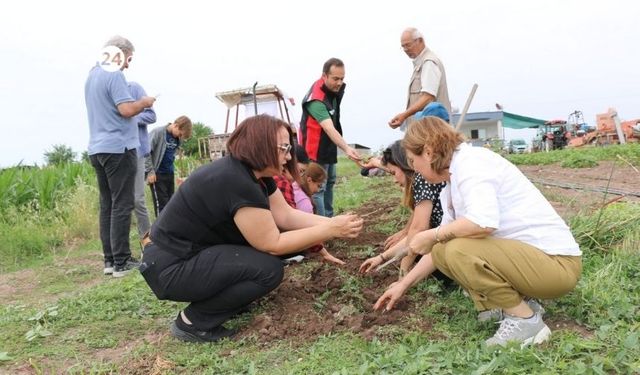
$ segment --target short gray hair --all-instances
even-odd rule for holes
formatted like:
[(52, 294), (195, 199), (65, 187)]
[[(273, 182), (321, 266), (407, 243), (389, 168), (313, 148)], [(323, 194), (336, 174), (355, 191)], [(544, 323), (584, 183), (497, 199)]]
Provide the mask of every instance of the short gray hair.
[(125, 53), (125, 55), (129, 55), (133, 53), (135, 49), (132, 43), (127, 39), (121, 36), (117, 35), (111, 38), (105, 43), (104, 47), (110, 46), (114, 46), (117, 47)]
[(406, 28), (404, 32), (406, 32), (410, 33), (413, 40), (422, 39), (424, 40), (424, 38), (422, 34), (417, 28), (413, 27)]

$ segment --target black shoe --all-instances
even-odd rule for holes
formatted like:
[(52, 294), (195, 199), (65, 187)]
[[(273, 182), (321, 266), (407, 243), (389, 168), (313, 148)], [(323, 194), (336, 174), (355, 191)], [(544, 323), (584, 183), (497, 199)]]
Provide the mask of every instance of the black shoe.
[(221, 325), (208, 331), (199, 331), (183, 322), (179, 315), (171, 324), (170, 329), (172, 335), (178, 339), (188, 342), (195, 342), (199, 343), (212, 342), (216, 342), (224, 338), (233, 336), (237, 331), (233, 330), (227, 329)]
[(114, 270), (114, 265), (112, 261), (105, 261), (104, 264), (103, 274), (106, 275), (112, 275)]
[(234, 318), (246, 313), (248, 313), (252, 311), (254, 307), (254, 304), (252, 303), (249, 304), (244, 306), (238, 309), (229, 319)]
[(116, 264), (113, 269), (113, 277), (122, 277), (128, 274), (135, 269), (136, 269), (140, 266), (140, 262), (136, 259), (132, 257), (129, 257), (123, 264), (119, 265)]

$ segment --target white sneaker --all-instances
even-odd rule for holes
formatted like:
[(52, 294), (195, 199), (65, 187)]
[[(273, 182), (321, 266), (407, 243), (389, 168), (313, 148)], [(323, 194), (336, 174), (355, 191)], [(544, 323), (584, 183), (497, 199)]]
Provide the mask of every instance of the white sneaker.
[(540, 313), (535, 313), (533, 317), (527, 319), (515, 317), (505, 314), (505, 318), (500, 322), (500, 326), (494, 336), (485, 341), (487, 346), (499, 345), (504, 347), (510, 342), (519, 342), (521, 348), (531, 344), (539, 344), (545, 341), (550, 337), (551, 331), (543, 321)]
[[(505, 315), (502, 309), (490, 309), (492, 310), (487, 310), (479, 312), (477, 318), (478, 322), (496, 321), (500, 321), (504, 319)], [(542, 317), (545, 313), (545, 309), (534, 299), (526, 299), (525, 301), (529, 306), (534, 313), (538, 313), (539, 312)]]

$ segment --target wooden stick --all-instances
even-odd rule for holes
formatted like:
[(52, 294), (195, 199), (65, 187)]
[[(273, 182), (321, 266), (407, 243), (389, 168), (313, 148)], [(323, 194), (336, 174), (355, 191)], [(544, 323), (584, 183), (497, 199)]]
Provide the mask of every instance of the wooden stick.
[(470, 105), (473, 98), (478, 87), (478, 83), (474, 83), (474, 84), (468, 97), (462, 112), (461, 113), (455, 128), (456, 131), (459, 131), (460, 128), (468, 111)]

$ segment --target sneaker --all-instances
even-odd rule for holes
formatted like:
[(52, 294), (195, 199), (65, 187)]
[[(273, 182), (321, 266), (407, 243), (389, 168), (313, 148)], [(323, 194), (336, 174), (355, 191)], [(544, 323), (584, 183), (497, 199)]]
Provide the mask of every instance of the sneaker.
[(304, 256), (302, 255), (294, 255), (296, 256), (289, 257), (282, 260), (284, 264), (289, 265), (287, 264), (297, 263), (301, 263), (304, 258)]
[(114, 266), (112, 261), (105, 261), (104, 264), (103, 274), (106, 275), (112, 275), (114, 270)]
[(208, 331), (200, 331), (189, 325), (183, 322), (179, 315), (171, 324), (170, 329), (172, 335), (178, 339), (183, 341), (200, 343), (211, 342), (216, 342), (224, 338), (233, 336), (236, 332), (235, 330), (231, 330), (226, 328), (221, 325)]
[[(477, 317), (478, 322), (496, 321), (500, 321), (504, 319), (505, 315), (502, 309), (493, 309), (489, 310), (481, 311)], [(527, 299), (525, 300), (534, 313), (540, 313), (541, 316), (543, 316), (546, 310), (534, 299)]]
[(500, 326), (494, 336), (485, 341), (487, 346), (499, 345), (504, 347), (510, 342), (519, 342), (521, 348), (531, 344), (538, 344), (547, 340), (552, 332), (544, 322), (540, 313), (535, 313), (533, 317), (529, 318), (519, 318), (508, 315), (500, 322)]
[(130, 258), (126, 260), (124, 264), (120, 265), (115, 265), (113, 269), (113, 277), (122, 277), (128, 274), (135, 269), (137, 269), (140, 265), (139, 261), (132, 257), (128, 257)]

